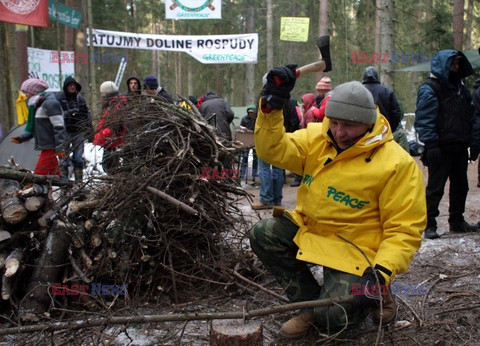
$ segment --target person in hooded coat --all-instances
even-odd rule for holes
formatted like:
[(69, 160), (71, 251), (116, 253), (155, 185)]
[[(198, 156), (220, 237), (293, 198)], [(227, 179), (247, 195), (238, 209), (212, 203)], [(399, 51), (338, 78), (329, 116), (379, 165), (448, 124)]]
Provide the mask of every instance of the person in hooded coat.
[(55, 96), (61, 105), (63, 110), (65, 126), (68, 137), (66, 144), (66, 150), (72, 152), (72, 158), (69, 154), (60, 164), (62, 179), (68, 179), (69, 173), (69, 166), (73, 166), (74, 177), (76, 182), (81, 182), (83, 178), (84, 161), (83, 158), (85, 137), (91, 140), (93, 133), (93, 127), (90, 112), (84, 97), (79, 94), (82, 89), (81, 85), (72, 77), (70, 76), (65, 79), (63, 86), (63, 92), (56, 93)]
[(463, 217), (468, 189), (468, 182), (467, 171), (469, 159), (473, 161), (478, 158), (480, 145), (480, 127), (472, 105), (471, 95), (461, 80), (474, 73), (471, 64), (462, 52), (455, 50), (441, 50), (432, 59), (430, 76), (419, 89), (416, 102), (415, 129), (424, 145), (423, 162), (428, 166), (428, 181), (426, 189), (427, 207), (427, 226), (425, 232), (425, 238), (430, 239), (438, 238), (436, 217), (439, 216), (439, 204), (443, 196), (446, 182), (450, 180), (449, 205), (449, 216), (448, 220), (450, 232), (475, 232), (479, 230), (478, 224), (469, 224)]
[(144, 78), (143, 87), (144, 90), (147, 95), (152, 96), (159, 96), (163, 98), (167, 101), (173, 104), (174, 104), (174, 101), (172, 97), (164, 87), (160, 86), (158, 81), (156, 77), (152, 75), (151, 75)]
[(389, 122), (395, 141), (401, 145), (409, 153), (409, 147), (407, 138), (401, 122), (403, 116), (403, 112), (399, 102), (392, 90), (382, 85), (380, 82), (377, 69), (372, 66), (368, 66), (364, 71), (362, 84), (372, 93), (375, 103), (379, 107), (381, 114), (385, 116)]
[(127, 90), (127, 96), (132, 95), (141, 95), (142, 91), (141, 88), (141, 84), (140, 79), (134, 76), (131, 77), (126, 80)]

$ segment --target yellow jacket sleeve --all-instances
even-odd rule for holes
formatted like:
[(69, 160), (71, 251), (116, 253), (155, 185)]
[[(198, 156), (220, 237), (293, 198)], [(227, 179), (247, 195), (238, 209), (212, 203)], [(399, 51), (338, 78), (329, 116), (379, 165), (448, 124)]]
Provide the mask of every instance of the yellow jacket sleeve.
[(256, 122), (254, 136), (257, 155), (260, 159), (276, 167), (286, 169), (297, 174), (302, 175), (305, 161), (305, 157), (309, 147), (308, 143), (307, 130), (302, 129), (292, 133), (286, 133), (283, 123), (283, 117), (282, 110), (275, 110), (265, 115), (262, 111), (260, 106)]

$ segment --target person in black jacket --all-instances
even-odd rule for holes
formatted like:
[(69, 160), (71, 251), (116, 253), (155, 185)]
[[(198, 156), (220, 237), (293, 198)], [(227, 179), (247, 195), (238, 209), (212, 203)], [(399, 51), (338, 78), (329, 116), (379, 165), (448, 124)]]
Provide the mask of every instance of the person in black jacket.
[(56, 93), (56, 97), (63, 109), (65, 126), (68, 138), (66, 143), (67, 153), (69, 148), (72, 153), (72, 158), (69, 154), (60, 164), (61, 176), (64, 179), (68, 179), (69, 173), (69, 166), (72, 165), (76, 182), (81, 182), (83, 178), (84, 159), (83, 161), (85, 135), (89, 139), (93, 134), (93, 128), (91, 119), (91, 115), (87, 106), (85, 99), (79, 94), (82, 88), (80, 84), (71, 76), (65, 79), (63, 86), (63, 92)]
[(370, 91), (374, 98), (374, 102), (378, 106), (380, 111), (387, 119), (390, 125), (395, 141), (399, 144), (409, 153), (409, 147), (407, 138), (401, 122), (403, 115), (403, 110), (394, 92), (380, 83), (377, 68), (370, 66), (364, 69), (362, 85)]
[(450, 180), (449, 205), (449, 224), (450, 232), (475, 232), (479, 230), (478, 224), (471, 224), (465, 221), (464, 216), (466, 198), (469, 189), (467, 171), (469, 160), (475, 161), (479, 157), (480, 135), (480, 128), (473, 109), (471, 95), (462, 80), (473, 73), (473, 68), (464, 54), (456, 50), (442, 50), (433, 57), (431, 64), (431, 75), (419, 89), (416, 103), (415, 128), (420, 140), (426, 145), (423, 160), (428, 168), (428, 181), (426, 189), (427, 209), (427, 226), (424, 234), (425, 238), (432, 239), (438, 238), (436, 218), (439, 214), (439, 204), (443, 196), (446, 182)]

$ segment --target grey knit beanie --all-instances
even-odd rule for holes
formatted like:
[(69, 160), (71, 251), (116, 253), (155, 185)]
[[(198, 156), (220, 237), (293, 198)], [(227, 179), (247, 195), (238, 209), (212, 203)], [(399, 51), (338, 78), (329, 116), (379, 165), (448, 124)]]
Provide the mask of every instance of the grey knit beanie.
[(359, 81), (352, 81), (339, 85), (334, 89), (331, 97), (326, 106), (326, 115), (328, 118), (332, 118), (360, 123), (371, 125), (375, 123), (377, 115), (373, 97), (369, 90), (364, 87)]

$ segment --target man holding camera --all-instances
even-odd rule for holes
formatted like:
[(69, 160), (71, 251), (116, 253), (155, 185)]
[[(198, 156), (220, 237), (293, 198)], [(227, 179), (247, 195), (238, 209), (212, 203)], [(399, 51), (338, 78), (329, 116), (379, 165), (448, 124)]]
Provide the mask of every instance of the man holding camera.
[(64, 82), (63, 88), (63, 92), (57, 93), (56, 96), (63, 109), (65, 126), (68, 136), (68, 140), (65, 146), (72, 152), (72, 158), (68, 154), (60, 164), (62, 179), (68, 179), (69, 173), (69, 166), (72, 165), (76, 182), (81, 182), (83, 178), (84, 161), (83, 160), (85, 136), (91, 137), (93, 130), (91, 116), (84, 98), (79, 93), (81, 90), (81, 85), (72, 77), (67, 77)]

